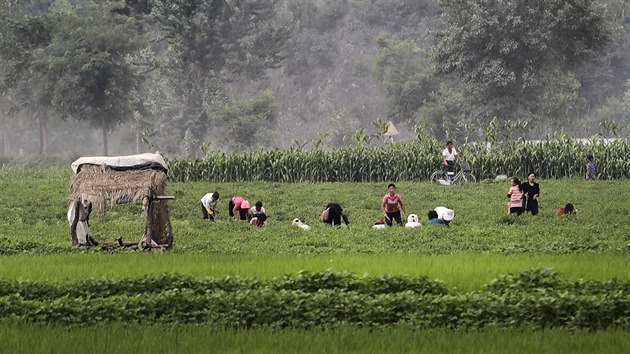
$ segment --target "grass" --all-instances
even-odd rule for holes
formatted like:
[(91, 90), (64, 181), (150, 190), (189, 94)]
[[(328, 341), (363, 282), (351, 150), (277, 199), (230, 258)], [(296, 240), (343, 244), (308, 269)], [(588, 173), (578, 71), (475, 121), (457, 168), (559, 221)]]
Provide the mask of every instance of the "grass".
[(48, 354), (84, 352), (95, 353), (197, 353), (206, 352), (229, 353), (507, 353), (625, 353), (630, 343), (630, 338), (624, 331), (612, 330), (594, 332), (582, 330), (543, 330), (515, 329), (505, 330), (497, 328), (475, 331), (441, 330), (415, 330), (407, 328), (385, 329), (379, 330), (351, 327), (344, 327), (331, 330), (282, 330), (254, 329), (246, 331), (233, 331), (217, 330), (210, 327), (178, 324), (145, 326), (119, 323), (110, 325), (67, 329), (61, 326), (36, 324), (10, 324), (0, 323), (0, 341), (4, 353)]
[[(212, 184), (205, 182), (170, 183), (168, 193), (176, 196), (176, 200), (170, 203), (176, 252), (207, 252), (215, 254), (273, 254), (284, 255), (360, 253), (364, 254), (405, 253), (423, 254), (488, 253), (513, 254), (527, 253), (562, 254), (594, 253), (605, 254), (630, 254), (630, 202), (622, 192), (630, 187), (630, 180), (588, 182), (579, 179), (541, 180), (540, 214), (534, 218), (528, 215), (519, 218), (506, 215), (507, 183), (485, 183), (463, 186), (438, 186), (427, 183), (399, 183), (399, 189), (410, 213), (417, 213), (424, 224), (427, 211), (439, 205), (455, 208), (456, 215), (451, 228), (426, 227), (410, 230), (396, 227), (385, 230), (372, 230), (371, 226), (380, 215), (379, 203), (386, 190), (386, 183), (311, 183), (289, 184), (264, 182), (222, 183)], [(66, 213), (68, 185), (71, 175), (69, 170), (51, 169), (47, 170), (0, 170), (0, 187), (6, 196), (0, 204), (0, 251), (20, 250), (44, 253), (71, 252)], [(104, 215), (93, 213), (91, 219), (92, 232), (97, 240), (107, 242), (121, 236), (126, 240), (138, 240), (144, 230), (144, 220), (139, 216), (139, 205), (116, 206)], [(252, 229), (249, 225), (226, 218), (227, 199), (234, 194), (241, 194), (253, 201), (262, 200), (270, 218), (266, 229)], [(324, 204), (333, 199), (339, 201), (349, 213), (352, 227), (339, 229), (326, 227), (317, 221)], [(204, 193), (216, 190), (221, 193), (219, 220), (213, 223), (200, 219), (199, 200)], [(555, 210), (568, 202), (575, 204), (580, 213), (575, 217), (555, 217)], [(309, 232), (292, 227), (291, 219), (298, 217), (314, 228)]]
[(237, 276), (248, 278), (269, 279), (289, 274), (294, 276), (299, 270), (318, 271), (329, 269), (340, 271), (347, 271), (363, 275), (375, 276), (386, 273), (408, 275), (425, 275), (432, 279), (440, 279), (449, 287), (465, 290), (479, 289), (499, 275), (535, 268), (550, 268), (560, 273), (561, 277), (573, 280), (584, 279), (605, 281), (614, 278), (630, 280), (630, 258), (622, 255), (603, 256), (596, 254), (564, 255), (534, 255), (530, 254), (514, 255), (488, 254), (423, 255), (410, 254), (394, 255), (389, 254), (377, 255), (349, 254), (317, 255), (220, 255), (204, 253), (179, 254), (175, 253), (125, 253), (103, 254), (83, 254), (19, 255), (2, 257), (2, 266), (0, 270), (0, 278), (8, 280), (37, 280), (51, 282), (73, 281), (88, 278), (112, 278), (133, 277), (142, 274), (180, 273), (194, 276), (222, 278), (226, 276)]
[[(552, 268), (563, 278), (601, 280), (630, 279), (630, 201), (624, 191), (630, 188), (630, 180), (616, 180), (587, 182), (580, 179), (541, 180), (540, 214), (536, 216), (513, 217), (505, 214), (507, 182), (448, 187), (421, 182), (397, 183), (410, 213), (417, 213), (425, 224), (427, 211), (439, 205), (455, 208), (456, 215), (451, 228), (427, 227), (411, 230), (396, 227), (380, 231), (370, 229), (379, 214), (379, 204), (388, 183), (310, 183), (288, 184), (264, 182), (238, 183), (170, 183), (167, 191), (178, 199), (170, 203), (176, 249), (166, 253), (81, 251), (71, 246), (66, 215), (68, 189), (71, 173), (69, 169), (0, 170), (0, 189), (5, 197), (0, 202), (0, 280), (24, 279), (60, 282), (94, 278), (118, 278), (170, 272), (197, 276), (274, 278), (304, 270), (317, 271), (330, 269), (368, 275), (393, 274), (424, 275), (444, 281), (447, 286), (465, 291), (478, 289), (500, 275), (532, 268)], [(185, 353), (190, 352), (327, 352), (502, 353), (506, 352), (569, 353), (626, 352), (630, 341), (627, 330), (586, 331), (515, 329), (486, 329), (477, 331), (415, 330), (402, 327), (382, 330), (348, 327), (331, 330), (272, 330), (224, 331), (205, 326), (117, 323), (69, 329), (51, 324), (28, 324), (6, 321), (0, 323), (0, 351), (4, 353), (131, 352)], [(126, 240), (139, 240), (145, 227), (137, 205), (117, 206), (102, 216), (94, 212), (91, 218), (92, 233), (98, 241), (111, 241), (121, 235)], [(243, 223), (227, 219), (225, 208), (228, 198), (236, 193), (253, 201), (262, 200), (271, 218), (266, 228), (254, 229)], [(321, 209), (330, 200), (338, 200), (350, 214), (351, 227), (338, 229), (324, 226), (317, 222)], [(216, 190), (221, 193), (219, 221), (212, 223), (200, 219), (199, 200), (204, 193)], [(571, 201), (580, 212), (576, 217), (555, 217), (555, 209)], [(308, 233), (291, 226), (291, 219), (298, 217), (314, 227)]]

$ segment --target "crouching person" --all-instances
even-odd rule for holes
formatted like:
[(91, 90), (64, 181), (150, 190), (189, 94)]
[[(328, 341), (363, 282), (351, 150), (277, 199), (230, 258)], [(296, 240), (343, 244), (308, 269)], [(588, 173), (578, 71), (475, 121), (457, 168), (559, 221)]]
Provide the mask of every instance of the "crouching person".
[(201, 199), (201, 203), (202, 219), (210, 219), (211, 221), (215, 221), (216, 212), (216, 208), (219, 198), (219, 194), (216, 190), (215, 192), (205, 194)]
[(327, 224), (337, 226), (341, 225), (342, 218), (344, 222), (349, 227), (349, 220), (346, 213), (338, 202), (331, 202), (326, 205), (323, 211), (321, 217), (321, 221)]
[(255, 216), (250, 219), (250, 225), (258, 227), (263, 227), (267, 218), (265, 213), (264, 212), (260, 212), (262, 213), (259, 213)]

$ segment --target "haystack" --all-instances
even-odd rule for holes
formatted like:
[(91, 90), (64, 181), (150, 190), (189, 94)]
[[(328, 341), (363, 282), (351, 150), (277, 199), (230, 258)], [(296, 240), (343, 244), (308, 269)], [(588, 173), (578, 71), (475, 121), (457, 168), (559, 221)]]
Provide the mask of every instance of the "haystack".
[[(139, 247), (145, 248), (156, 247), (171, 248), (173, 244), (173, 234), (169, 216), (168, 199), (174, 199), (165, 195), (168, 167), (160, 154), (141, 154), (137, 155), (114, 157), (88, 157), (80, 158), (72, 164), (75, 174), (70, 184), (69, 209), (69, 221), (71, 225), (71, 237), (74, 245), (83, 244), (84, 240), (77, 236), (77, 226), (81, 221), (82, 214), (71, 210), (80, 210), (82, 206), (90, 205), (95, 209), (103, 213), (118, 204), (133, 203), (142, 203), (142, 213), (146, 218), (146, 225), (144, 234), (137, 243)], [(87, 237), (87, 246), (91, 243), (91, 237)]]

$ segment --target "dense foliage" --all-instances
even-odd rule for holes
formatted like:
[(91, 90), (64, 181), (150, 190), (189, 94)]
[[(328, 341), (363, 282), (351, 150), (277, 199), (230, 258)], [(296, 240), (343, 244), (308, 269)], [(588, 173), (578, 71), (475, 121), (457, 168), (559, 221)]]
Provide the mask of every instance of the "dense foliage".
[[(321, 149), (301, 149), (262, 151), (247, 153), (240, 152), (232, 153), (212, 152), (203, 158), (169, 161), (171, 180), (180, 182), (191, 181), (206, 181), (217, 182), (240, 181), (311, 182), (369, 182), (398, 181), (425, 181), (440, 166), (443, 143), (425, 136), (412, 143), (367, 147), (361, 143), (329, 151)], [(591, 154), (598, 165), (600, 179), (630, 178), (630, 163), (626, 157), (630, 151), (630, 145), (626, 139), (609, 140), (593, 138), (587, 140), (571, 138), (561, 134), (538, 141), (527, 141), (491, 142), (467, 144), (457, 148), (461, 156), (471, 164), (473, 174), (479, 179), (492, 179), (501, 174), (522, 176), (534, 170), (541, 178), (581, 177), (585, 175), (586, 157)]]
[(117, 281), (87, 281), (59, 285), (25, 282), (3, 282), (0, 310), (0, 317), (39, 322), (58, 322), (71, 325), (95, 324), (104, 321), (208, 323), (220, 328), (285, 327), (309, 328), (356, 324), (364, 326), (382, 326), (402, 324), (419, 328), (445, 327), (449, 328), (516, 327), (557, 327), (603, 329), (612, 326), (626, 328), (630, 325), (630, 284), (623, 282), (582, 282), (574, 283), (561, 280), (548, 271), (531, 271), (502, 278), (492, 283), (485, 291), (466, 293), (448, 293), (441, 286), (426, 279), (406, 279), (401, 277), (359, 278), (353, 275), (329, 273), (307, 274), (261, 283), (253, 279), (194, 280), (186, 277), (165, 275), (155, 278), (130, 279)]
[[(527, 122), (527, 138), (534, 138), (563, 128), (583, 137), (595, 134), (600, 123), (613, 120), (624, 127), (629, 123), (625, 98), (630, 70), (628, 49), (630, 5), (623, 0), (534, 2), (521, 0), (497, 1), (372, 0), (318, 1), (283, 0), (193, 1), (88, 1), (66, 0), (62, 1), (6, 1), (0, 4), (0, 128), (0, 155), (98, 153), (124, 154), (158, 149), (171, 155), (196, 157), (208, 150), (251, 150), (269, 146), (288, 147), (294, 139), (311, 139), (321, 132), (333, 135), (326, 147), (346, 145), (356, 129), (367, 128), (378, 119), (393, 120), (408, 139), (415, 125), (427, 124), (437, 138), (463, 138), (466, 124), (520, 119)], [(252, 122), (251, 117), (264, 117), (262, 124)], [(100, 128), (102, 136), (95, 135), (91, 128)], [(91, 133), (76, 134), (79, 127)]]

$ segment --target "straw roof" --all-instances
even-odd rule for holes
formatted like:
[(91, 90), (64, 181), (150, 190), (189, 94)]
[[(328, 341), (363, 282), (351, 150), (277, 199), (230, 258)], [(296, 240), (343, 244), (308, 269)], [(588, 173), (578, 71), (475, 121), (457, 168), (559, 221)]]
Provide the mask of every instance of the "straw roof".
[(145, 196), (152, 195), (158, 196), (164, 195), (167, 177), (164, 171), (152, 169), (131, 170), (117, 171), (105, 165), (82, 165), (79, 173), (74, 176), (71, 182), (70, 191), (70, 201), (77, 200), (86, 200), (92, 203), (93, 207), (101, 212), (105, 212), (106, 209), (120, 203), (141, 201)]

